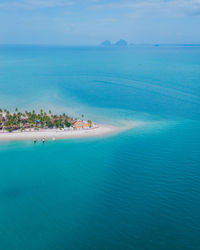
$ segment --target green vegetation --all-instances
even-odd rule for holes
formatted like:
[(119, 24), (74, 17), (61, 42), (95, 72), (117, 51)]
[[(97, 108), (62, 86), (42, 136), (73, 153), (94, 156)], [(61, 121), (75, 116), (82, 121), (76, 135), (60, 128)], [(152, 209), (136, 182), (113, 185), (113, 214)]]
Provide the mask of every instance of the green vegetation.
[(23, 130), (32, 128), (36, 130), (40, 129), (41, 128), (58, 128), (73, 127), (74, 123), (76, 123), (76, 119), (71, 118), (66, 115), (65, 113), (61, 115), (56, 115), (51, 113), (53, 112), (50, 110), (46, 113), (41, 108), (40, 113), (36, 113), (35, 109), (31, 112), (26, 111), (23, 113), (19, 112), (18, 107), (17, 109), (16, 107), (15, 112), (12, 113), (5, 109), (4, 110), (0, 109), (0, 130), (4, 129), (10, 132), (17, 130), (23, 131)]
[(92, 127), (92, 122), (93, 121), (89, 120), (87, 121), (90, 127)]

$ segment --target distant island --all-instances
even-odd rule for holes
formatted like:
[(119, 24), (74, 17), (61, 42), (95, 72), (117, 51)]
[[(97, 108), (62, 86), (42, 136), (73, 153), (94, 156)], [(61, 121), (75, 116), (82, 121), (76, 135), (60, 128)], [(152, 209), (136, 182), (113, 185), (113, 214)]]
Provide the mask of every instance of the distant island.
[(117, 46), (124, 47), (128, 46), (128, 43), (124, 40), (120, 40), (118, 41), (113, 45)]
[[(128, 42), (125, 40), (121, 40), (123, 39), (120, 40), (113, 44), (108, 40), (106, 40), (99, 45), (103, 46), (108, 47), (114, 46), (117, 47), (125, 47), (129, 46)], [(132, 46), (133, 46), (133, 43), (129, 44)]]
[(20, 112), (17, 107), (14, 112), (10, 112), (9, 110), (5, 109), (4, 110), (0, 109), (0, 141), (5, 140), (33, 140), (35, 144), (40, 138), (45, 143), (45, 139), (56, 139), (78, 137), (92, 136), (96, 136), (111, 133), (120, 129), (115, 127), (111, 126), (100, 125), (95, 123), (94, 124), (91, 120), (83, 121), (84, 115), (81, 115), (82, 119), (73, 118), (69, 116), (64, 113), (59, 115), (57, 114), (53, 114), (50, 109), (47, 113), (41, 109), (38, 113), (34, 110), (30, 111)]
[(105, 41), (101, 43), (101, 46), (112, 46), (112, 44), (109, 40), (105, 40)]

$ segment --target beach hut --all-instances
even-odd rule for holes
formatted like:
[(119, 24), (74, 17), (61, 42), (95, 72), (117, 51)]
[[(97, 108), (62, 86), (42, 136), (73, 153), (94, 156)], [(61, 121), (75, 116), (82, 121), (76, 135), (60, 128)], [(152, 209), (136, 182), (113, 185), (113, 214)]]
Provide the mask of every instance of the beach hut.
[(83, 121), (76, 121), (73, 126), (73, 128), (77, 129), (84, 128), (89, 128), (92, 126), (88, 123)]
[(31, 125), (29, 124), (24, 124), (24, 128), (27, 129), (31, 128)]

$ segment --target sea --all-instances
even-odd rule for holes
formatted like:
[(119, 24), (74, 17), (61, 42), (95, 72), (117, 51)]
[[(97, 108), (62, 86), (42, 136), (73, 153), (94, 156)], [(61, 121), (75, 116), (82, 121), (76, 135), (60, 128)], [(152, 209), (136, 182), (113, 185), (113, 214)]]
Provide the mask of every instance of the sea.
[[(0, 250), (150, 250), (200, 250), (200, 46), (182, 46), (176, 45), (154, 46), (135, 46), (124, 48), (92, 46), (88, 47), (11, 45), (0, 45), (0, 108), (13, 110), (17, 107), (20, 111), (31, 110), (51, 110), (55, 113), (65, 113), (75, 118), (80, 118), (83, 114), (84, 118), (100, 123), (130, 128), (117, 134), (98, 137), (82, 138), (48, 141), (44, 145), (40, 142), (34, 145), (32, 141), (0, 142)], [(132, 128), (131, 123), (143, 122), (142, 126)]]

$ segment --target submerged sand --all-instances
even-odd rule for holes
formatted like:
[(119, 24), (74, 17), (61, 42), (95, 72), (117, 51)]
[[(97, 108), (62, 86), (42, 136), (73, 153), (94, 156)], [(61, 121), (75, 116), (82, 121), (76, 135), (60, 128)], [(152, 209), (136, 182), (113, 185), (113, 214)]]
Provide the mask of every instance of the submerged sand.
[(38, 131), (10, 132), (12, 133), (6, 132), (0, 132), (0, 141), (11, 141), (28, 140), (32, 140), (36, 139), (39, 140), (44, 138), (47, 140), (65, 139), (76, 138), (88, 137), (99, 136), (110, 135), (118, 133), (121, 131), (129, 129), (132, 127), (134, 127), (142, 125), (144, 123), (136, 122), (128, 126), (123, 127), (119, 127), (106, 125), (99, 125), (95, 127), (90, 129), (72, 130), (47, 129), (46, 129)]

